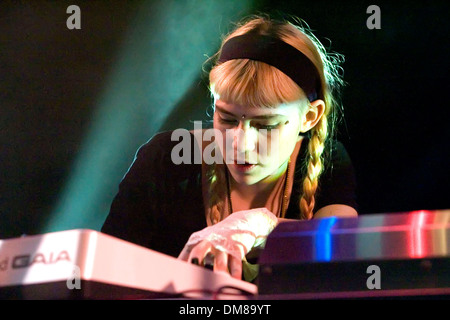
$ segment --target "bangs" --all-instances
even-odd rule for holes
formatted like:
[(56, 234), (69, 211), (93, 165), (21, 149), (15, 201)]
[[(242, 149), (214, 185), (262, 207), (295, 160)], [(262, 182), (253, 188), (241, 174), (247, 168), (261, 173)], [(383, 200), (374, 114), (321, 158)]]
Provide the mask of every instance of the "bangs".
[(247, 59), (236, 59), (225, 62), (214, 67), (210, 73), (210, 89), (212, 94), (222, 100), (250, 107), (275, 107), (282, 103), (286, 103), (296, 101), (306, 97), (303, 91), (292, 79), (276, 68), (264, 63)]

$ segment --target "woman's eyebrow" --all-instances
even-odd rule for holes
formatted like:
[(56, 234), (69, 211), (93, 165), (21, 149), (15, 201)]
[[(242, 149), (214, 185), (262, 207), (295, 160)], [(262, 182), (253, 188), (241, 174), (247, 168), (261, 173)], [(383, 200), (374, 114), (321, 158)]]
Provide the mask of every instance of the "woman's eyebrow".
[[(270, 119), (283, 116), (284, 115), (276, 114), (268, 114), (266, 115), (262, 115), (251, 117), (248, 118), (253, 119), (257, 119), (259, 120)], [(224, 114), (237, 118), (241, 118), (241, 116), (238, 116), (224, 109), (216, 104), (215, 107), (215, 109)]]
[(222, 113), (225, 114), (235, 117), (237, 116), (232, 113), (220, 107), (216, 104), (215, 106), (215, 110), (217, 110)]

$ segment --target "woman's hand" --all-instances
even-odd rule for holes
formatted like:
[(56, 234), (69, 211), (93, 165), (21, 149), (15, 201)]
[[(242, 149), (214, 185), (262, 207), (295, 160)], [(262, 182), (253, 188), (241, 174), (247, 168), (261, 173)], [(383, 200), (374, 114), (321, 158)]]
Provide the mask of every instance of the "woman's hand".
[(263, 246), (269, 233), (273, 230), (277, 223), (277, 217), (265, 208), (254, 209), (236, 212), (222, 221), (197, 232), (192, 234), (178, 258), (182, 260), (206, 266), (211, 266), (214, 271), (219, 271), (226, 272), (236, 278), (241, 279), (242, 275), (242, 261), (248, 252), (255, 248)]
[(234, 256), (216, 248), (212, 243), (206, 240), (204, 240), (191, 247), (185, 246), (178, 258), (192, 263), (206, 267), (215, 271), (230, 273), (233, 278), (242, 279), (242, 261)]

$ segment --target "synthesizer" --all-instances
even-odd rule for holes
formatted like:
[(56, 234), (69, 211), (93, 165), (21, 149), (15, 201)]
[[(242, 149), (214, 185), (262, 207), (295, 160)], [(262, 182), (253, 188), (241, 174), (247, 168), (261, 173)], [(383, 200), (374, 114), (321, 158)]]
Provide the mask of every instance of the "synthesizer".
[(450, 297), (450, 210), (422, 210), (407, 212), (362, 215), (352, 218), (340, 218), (334, 217), (315, 219), (308, 221), (293, 221), (280, 223), (268, 237), (264, 250), (259, 259), (260, 269), (258, 283), (258, 298), (296, 299), (373, 298), (431, 298)]
[(233, 278), (228, 274), (216, 272), (128, 242), (93, 230), (83, 229), (77, 229), (9, 239), (0, 241), (0, 299), (145, 299), (186, 297), (210, 299), (216, 297), (232, 299), (257, 295), (257, 287), (253, 284)]

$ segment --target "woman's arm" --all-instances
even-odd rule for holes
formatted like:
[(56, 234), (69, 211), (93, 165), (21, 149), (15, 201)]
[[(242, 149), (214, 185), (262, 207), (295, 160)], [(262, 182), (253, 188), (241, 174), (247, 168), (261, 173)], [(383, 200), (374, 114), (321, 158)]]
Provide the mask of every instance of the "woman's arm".
[(319, 218), (335, 216), (338, 217), (357, 217), (358, 215), (357, 211), (352, 207), (347, 205), (335, 204), (331, 204), (333, 205), (328, 205), (320, 209), (314, 214), (314, 218)]

